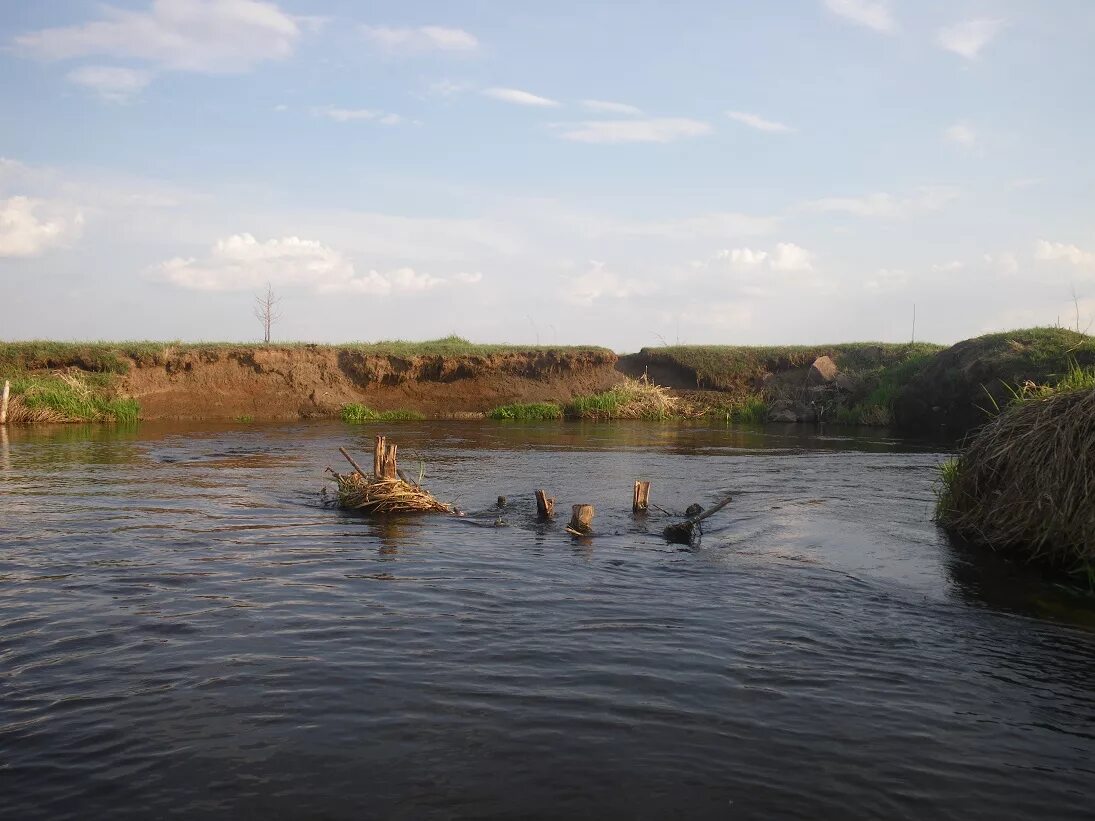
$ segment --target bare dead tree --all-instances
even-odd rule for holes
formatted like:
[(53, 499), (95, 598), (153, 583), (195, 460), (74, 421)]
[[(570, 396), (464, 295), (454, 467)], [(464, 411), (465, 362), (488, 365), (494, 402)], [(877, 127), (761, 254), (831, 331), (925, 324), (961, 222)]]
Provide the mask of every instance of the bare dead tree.
[(281, 318), (278, 306), (281, 300), (275, 293), (271, 284), (267, 282), (266, 293), (255, 296), (254, 316), (259, 320), (263, 327), (264, 337), (264, 343), (269, 344), (271, 340), (271, 326)]

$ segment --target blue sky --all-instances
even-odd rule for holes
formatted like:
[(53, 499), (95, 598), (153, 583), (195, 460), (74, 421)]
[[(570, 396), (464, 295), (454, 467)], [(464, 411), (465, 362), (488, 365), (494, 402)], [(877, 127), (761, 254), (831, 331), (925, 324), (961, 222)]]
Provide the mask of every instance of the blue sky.
[(269, 281), (284, 300), (275, 338), (332, 341), (460, 334), (481, 341), (602, 343), (623, 351), (668, 342), (764, 343), (909, 338), (914, 304), (918, 338), (948, 341), (1007, 327), (1095, 320), (1095, 166), (1092, 162), (1095, 6), (1089, 2), (850, 0), (595, 3), (140, 0), (111, 3), (60, 0), (0, 7), (0, 338), (253, 339), (260, 333), (249, 303)]

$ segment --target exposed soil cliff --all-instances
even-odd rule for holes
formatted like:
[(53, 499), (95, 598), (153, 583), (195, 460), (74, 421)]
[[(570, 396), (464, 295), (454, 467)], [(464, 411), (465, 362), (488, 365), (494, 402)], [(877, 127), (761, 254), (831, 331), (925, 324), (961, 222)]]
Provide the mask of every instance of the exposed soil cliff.
[(154, 361), (135, 359), (120, 380), (119, 390), (139, 401), (143, 419), (182, 418), (229, 419), (244, 416), (260, 419), (335, 416), (346, 403), (361, 403), (378, 410), (407, 409), (442, 417), (471, 412), (483, 412), (501, 404), (567, 398), (605, 389), (621, 380), (614, 368), (616, 356), (608, 350), (538, 350), (475, 354), (404, 356), (325, 346), (204, 348), (165, 354)]

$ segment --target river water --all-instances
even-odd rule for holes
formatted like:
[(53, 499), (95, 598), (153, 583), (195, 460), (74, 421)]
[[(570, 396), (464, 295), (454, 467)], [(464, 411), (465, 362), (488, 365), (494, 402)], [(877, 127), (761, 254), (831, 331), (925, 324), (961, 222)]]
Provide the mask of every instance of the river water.
[[(472, 513), (462, 519), (434, 516), (377, 522), (322, 507), (318, 490), (340, 444), (367, 453), (376, 429), (341, 425), (76, 427), (7, 431), (0, 440), (0, 816), (7, 818), (181, 817), (362, 818), (1091, 818), (1095, 765), (1095, 609), (1089, 599), (946, 538), (930, 520), (938, 448), (870, 434), (647, 424), (525, 425), (449, 422), (389, 426), (406, 472), (417, 475), (421, 459), (428, 488)], [(659, 535), (665, 516), (631, 517), (630, 486), (635, 477), (653, 480), (652, 501), (672, 511), (735, 494), (694, 550), (666, 544)], [(576, 542), (556, 524), (537, 525), (532, 490), (547, 487), (564, 511), (577, 501), (596, 505), (595, 536)]]

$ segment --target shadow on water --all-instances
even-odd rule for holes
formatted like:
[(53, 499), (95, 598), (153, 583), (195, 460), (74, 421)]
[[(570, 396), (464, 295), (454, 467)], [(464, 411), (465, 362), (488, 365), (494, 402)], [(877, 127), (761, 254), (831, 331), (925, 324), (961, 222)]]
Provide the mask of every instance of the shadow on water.
[(1014, 561), (985, 547), (973, 544), (955, 535), (945, 534), (952, 553), (946, 563), (947, 572), (959, 596), (969, 603), (1038, 618), (1048, 619), (1095, 630), (1095, 596), (1090, 590), (1079, 586), (1075, 580)]

